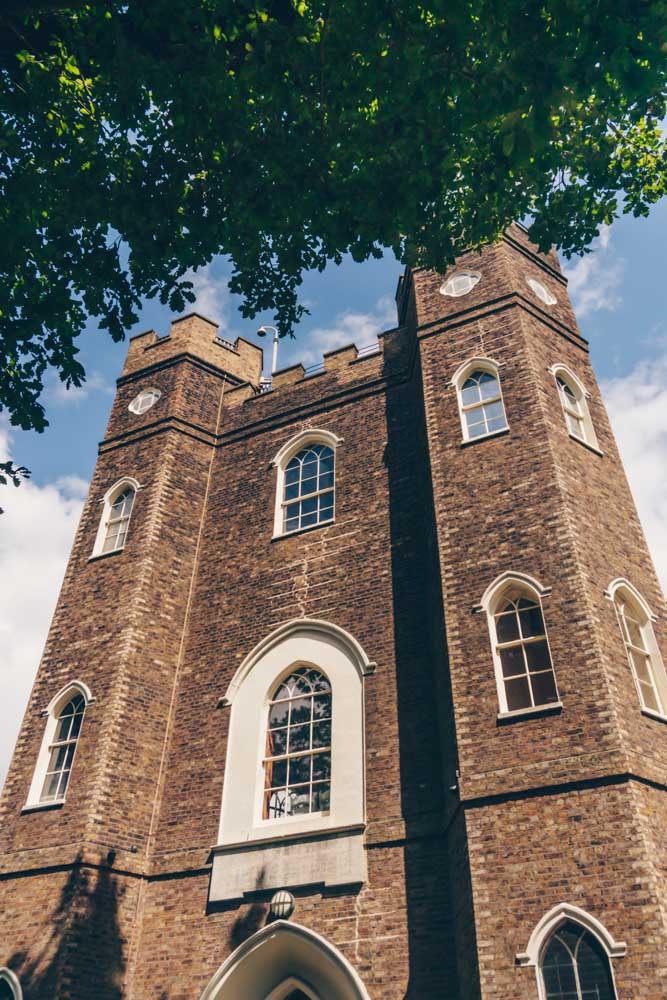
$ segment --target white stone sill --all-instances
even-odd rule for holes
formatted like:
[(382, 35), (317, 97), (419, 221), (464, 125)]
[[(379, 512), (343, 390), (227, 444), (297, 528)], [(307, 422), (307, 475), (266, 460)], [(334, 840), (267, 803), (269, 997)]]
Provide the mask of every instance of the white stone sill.
[(88, 563), (120, 555), (124, 552), (124, 547), (119, 549), (113, 550), (108, 552), (100, 553), (90, 556), (88, 560), (87, 559)]
[(21, 814), (24, 814), (39, 811), (46, 811), (62, 807), (65, 803), (67, 799), (64, 798), (56, 800), (48, 802), (26, 803), (21, 810)]
[(641, 710), (641, 714), (647, 717), (661, 722), (667, 725), (667, 716), (661, 714), (650, 709), (642, 708)]
[(253, 831), (253, 835), (246, 840), (231, 842), (224, 842), (211, 847), (211, 853), (218, 853), (246, 848), (250, 849), (276, 843), (281, 843), (309, 839), (321, 839), (344, 834), (363, 833), (367, 827), (365, 823), (336, 826), (314, 826), (309, 829), (301, 829), (297, 831), (274, 827), (258, 835), (258, 831)]
[(504, 712), (499, 712), (497, 716), (498, 722), (520, 721), (522, 719), (538, 717), (545, 715), (557, 714), (563, 710), (563, 703), (559, 701), (551, 704)]
[(574, 441), (581, 445), (600, 457), (604, 457), (603, 451), (598, 448), (590, 443), (584, 440), (573, 433), (569, 432), (569, 437)]
[(332, 520), (304, 527), (280, 534), (272, 536), (271, 542), (277, 542), (289, 538), (317, 530), (332, 526), (335, 524), (335, 519)]

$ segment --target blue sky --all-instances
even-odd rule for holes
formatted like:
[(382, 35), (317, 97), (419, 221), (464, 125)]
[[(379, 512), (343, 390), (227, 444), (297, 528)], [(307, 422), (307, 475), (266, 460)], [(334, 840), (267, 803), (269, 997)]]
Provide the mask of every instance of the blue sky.
[[(56, 381), (50, 380), (44, 397), (51, 426), (41, 435), (16, 431), (0, 420), (0, 451), (32, 469), (33, 479), (18, 490), (0, 487), (0, 505), (7, 510), (0, 520), (0, 633), (4, 662), (0, 672), (0, 782), (4, 773), (41, 652), (85, 494), (126, 350), (126, 343), (116, 344), (92, 325), (81, 338), (81, 358), (90, 378), (84, 388), (68, 392)], [(660, 203), (648, 219), (621, 219), (601, 235), (594, 253), (565, 264), (582, 333), (590, 340), (592, 356), (663, 586), (667, 580), (667, 322), (665, 318), (667, 201)], [(317, 363), (323, 351), (350, 341), (362, 346), (395, 323), (393, 297), (401, 266), (390, 257), (358, 265), (350, 261), (306, 278), (301, 288), (312, 314), (301, 324), (296, 340), (281, 342), (279, 367), (296, 362)], [(224, 262), (217, 261), (196, 277), (197, 309), (220, 323), (220, 335), (232, 340), (239, 334), (252, 340), (261, 322), (272, 322), (269, 315), (243, 321), (226, 287)], [(161, 335), (168, 331), (171, 317), (167, 309), (148, 301), (132, 334), (152, 327)]]

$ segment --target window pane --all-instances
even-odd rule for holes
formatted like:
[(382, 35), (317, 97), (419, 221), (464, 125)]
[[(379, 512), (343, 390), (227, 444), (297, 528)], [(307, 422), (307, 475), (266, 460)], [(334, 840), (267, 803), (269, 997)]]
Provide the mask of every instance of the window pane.
[(287, 532), (297, 530), (299, 526), (298, 516), (297, 518), (286, 519), (285, 524), (284, 530)]
[(310, 721), (312, 712), (312, 699), (309, 695), (308, 697), (296, 698), (291, 701), (290, 725), (293, 725)]
[(266, 774), (265, 785), (268, 787), (284, 787), (287, 783), (287, 759), (277, 761), (267, 762), (266, 767)]
[(288, 724), (289, 702), (280, 702), (271, 706), (269, 714), (269, 724), (270, 728), (284, 727)]
[(498, 379), (490, 373), (485, 372), (480, 375), (480, 387), (481, 397), (484, 399), (488, 399), (496, 397), (500, 394)]
[(288, 485), (298, 483), (300, 476), (300, 464), (297, 460), (292, 460), (287, 467), (285, 471), (285, 484)]
[(287, 793), (285, 788), (283, 790), (271, 792), (267, 794), (267, 800), (266, 813), (268, 818), (276, 818), (286, 815), (286, 809)]
[(531, 681), (533, 692), (533, 696), (535, 705), (543, 705), (552, 703), (557, 701), (557, 693), (555, 684), (555, 680), (552, 670), (547, 672), (531, 675)]
[[(472, 424), (468, 421), (468, 434), (470, 438), (474, 438), (481, 435), (487, 433), (486, 425), (484, 422)], [(469, 414), (466, 414), (466, 419), (468, 419)]]
[(518, 623), (516, 615), (513, 610), (510, 614), (500, 615), (496, 617), (497, 640), (501, 643), (517, 640), (519, 637)]
[(331, 715), (331, 694), (323, 694), (321, 695), (316, 695), (313, 700), (313, 717), (316, 719), (329, 718)]
[(461, 393), (462, 405), (467, 406), (479, 402), (481, 398), (481, 395), (476, 381), (469, 379), (463, 385)]
[(328, 811), (330, 807), (330, 784), (327, 782), (313, 786), (312, 803), (312, 811)]
[(512, 647), (500, 649), (500, 656), (503, 675), (507, 677), (525, 673), (525, 664), (521, 645)]
[(47, 800), (55, 798), (56, 796), (59, 783), (60, 773), (59, 771), (54, 774), (47, 774), (41, 796), (41, 800)]
[(331, 742), (331, 721), (323, 721), (325, 722), (315, 723), (313, 727), (313, 748), (329, 746)]
[(573, 960), (568, 950), (558, 939), (554, 938), (548, 947), (543, 961), (542, 972), (548, 1000), (579, 1000), (577, 993), (576, 981)]
[(524, 637), (543, 635), (545, 631), (541, 611), (537, 606), (526, 610), (521, 610), (519, 614), (521, 625), (521, 630)]
[(331, 756), (329, 752), (316, 754), (312, 757), (313, 763), (312, 780), (316, 781), (329, 778), (331, 774)]
[(311, 762), (313, 758), (310, 754), (302, 756), (289, 758), (289, 783), (292, 785), (311, 782)]
[(644, 654), (639, 653), (634, 650), (630, 650), (629, 653), (638, 678), (641, 681), (652, 683), (652, 679), (649, 667), (649, 658)]
[(609, 966), (609, 962), (598, 943), (590, 934), (586, 933), (582, 939), (577, 952), (577, 964), (582, 995), (582, 1000), (614, 1000), (614, 993)]
[(504, 418), (504, 413), (503, 406), (501, 401), (495, 401), (497, 402), (487, 403), (483, 407), (487, 420), (494, 418)]
[(331, 472), (334, 468), (334, 459), (333, 452), (328, 448), (323, 451), (320, 463), (320, 468), (321, 472)]
[(57, 724), (53, 742), (60, 742), (68, 739), (72, 725), (73, 719), (73, 715), (69, 714), (70, 715), (62, 715)]
[(633, 619), (626, 616), (625, 621), (627, 629), (629, 641), (634, 645), (642, 649), (646, 648), (643, 638), (641, 629), (638, 622)]
[(551, 662), (548, 647), (546, 640), (539, 640), (535, 642), (526, 644), (525, 649), (526, 657), (529, 671), (533, 672), (546, 669), (551, 667)]
[(292, 753), (308, 750), (310, 747), (310, 724), (299, 725), (289, 729), (289, 752)]
[(278, 756), (287, 752), (287, 729), (280, 729), (278, 730), (269, 730), (267, 737), (267, 743), (266, 756)]
[(504, 414), (488, 421), (488, 431), (495, 431), (503, 429), (507, 426), (506, 420)]
[(289, 788), (289, 808), (290, 814), (306, 813), (310, 811), (310, 786), (308, 785), (303, 788)]
[(518, 709), (531, 707), (532, 705), (527, 677), (521, 677), (505, 681), (506, 694), (508, 707), (509, 711), (519, 710)]
[(319, 478), (319, 489), (323, 490), (332, 488), (334, 484), (333, 472), (328, 472), (323, 474)]
[(290, 485), (286, 485), (285, 490), (284, 499), (288, 501), (293, 500), (298, 497), (299, 493), (299, 487), (297, 483)]
[[(300, 494), (302, 496), (306, 496), (317, 491), (317, 479), (313, 477), (302, 481), (301, 485)], [(314, 501), (312, 499), (303, 501), (302, 509), (306, 510), (310, 510), (314, 509)]]
[(643, 702), (645, 708), (658, 712), (662, 711), (661, 710), (653, 685), (640, 681), (640, 689)]

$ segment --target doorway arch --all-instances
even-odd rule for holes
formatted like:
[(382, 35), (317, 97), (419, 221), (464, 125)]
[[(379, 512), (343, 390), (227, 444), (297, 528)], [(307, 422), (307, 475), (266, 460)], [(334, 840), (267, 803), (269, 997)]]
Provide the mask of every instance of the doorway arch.
[(361, 980), (352, 966), (336, 948), (315, 932), (300, 925), (279, 920), (264, 927), (241, 944), (219, 968), (201, 996), (201, 1000), (277, 1000), (289, 997), (290, 992), (299, 990), (313, 1000), (370, 1000)]

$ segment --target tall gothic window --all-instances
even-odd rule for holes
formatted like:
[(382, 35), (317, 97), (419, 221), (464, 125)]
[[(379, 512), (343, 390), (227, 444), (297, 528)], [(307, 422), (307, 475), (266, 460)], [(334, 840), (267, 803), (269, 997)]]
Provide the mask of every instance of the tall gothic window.
[(40, 797), (41, 802), (46, 803), (64, 799), (69, 779), (86, 705), (83, 695), (77, 694), (67, 702), (58, 715), (55, 731), (49, 746), (49, 758)]
[(526, 586), (511, 583), (501, 589), (491, 602), (488, 609), (492, 634), (494, 641), (494, 654), (501, 711), (512, 712), (558, 703), (559, 699), (542, 610), (538, 596)]
[(551, 370), (555, 378), (567, 430), (572, 437), (596, 449), (598, 444), (588, 405), (586, 390), (574, 373), (562, 365), (556, 365)]
[(641, 596), (628, 583), (620, 583), (614, 590), (613, 596), (630, 665), (636, 685), (642, 709), (667, 717), (667, 676), (656, 641), (649, 612)]
[(545, 1000), (617, 1000), (608, 957), (596, 938), (588, 931), (572, 921), (567, 921), (554, 933), (545, 950), (541, 965), (541, 973), (544, 986)]
[(332, 521), (334, 517), (334, 498), (335, 486), (334, 453), (331, 447), (322, 443), (315, 443), (298, 452), (285, 466), (282, 504), (283, 514), (283, 529), (285, 533), (306, 527)]
[(294, 815), (328, 811), (330, 802), (331, 770), (331, 742), (332, 696), (330, 683), (322, 673), (311, 667), (300, 667), (292, 672), (279, 686), (270, 700), (264, 764), (265, 784), (263, 810), (263, 819), (277, 819)]
[(136, 480), (126, 477), (119, 481), (107, 491), (104, 498), (102, 511), (92, 555), (93, 557), (123, 550), (126, 542), (129, 526), (137, 491), (140, 487)]

